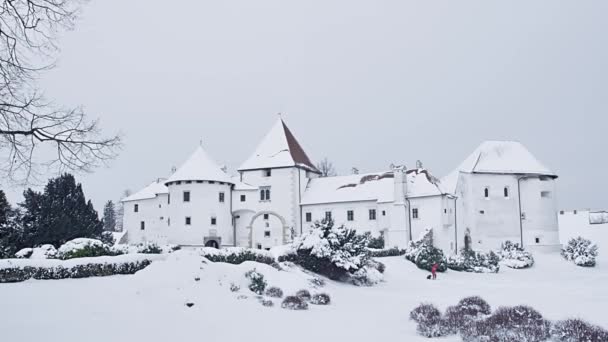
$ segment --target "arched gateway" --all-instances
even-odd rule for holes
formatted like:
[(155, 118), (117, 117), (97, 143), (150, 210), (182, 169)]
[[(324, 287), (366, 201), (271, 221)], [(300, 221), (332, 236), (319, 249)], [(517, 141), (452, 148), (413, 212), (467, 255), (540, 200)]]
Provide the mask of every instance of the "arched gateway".
[(249, 247), (253, 249), (253, 225), (256, 219), (264, 215), (270, 215), (275, 217), (279, 219), (283, 228), (282, 240), (282, 244), (286, 244), (289, 240), (290, 228), (285, 220), (282, 216), (275, 212), (271, 211), (262, 211), (257, 213), (252, 217), (250, 222), (247, 228), (249, 231)]

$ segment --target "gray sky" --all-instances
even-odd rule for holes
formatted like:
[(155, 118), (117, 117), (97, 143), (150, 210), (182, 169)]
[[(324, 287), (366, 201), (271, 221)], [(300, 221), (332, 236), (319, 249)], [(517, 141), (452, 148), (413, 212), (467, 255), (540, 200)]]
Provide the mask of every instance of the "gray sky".
[[(443, 176), (457, 166), (483, 139), (521, 140), (544, 164), (559, 174), (559, 206), (566, 208), (608, 208), (605, 197), (608, 187), (608, 144), (604, 135), (608, 125), (608, 1), (590, 1), (372, 1), (342, 0), (338, 1), (234, 0), (225, 1), (95, 0), (87, 4), (76, 30), (63, 35), (58, 67), (40, 81), (48, 96), (65, 105), (83, 105), (91, 117), (99, 117), (105, 130), (124, 132), (125, 149), (110, 167), (78, 177), (99, 210), (106, 199), (117, 199), (125, 188), (137, 190), (185, 160), (203, 138), (205, 147), (217, 160), (234, 170), (251, 152), (276, 119), (276, 113), (283, 112), (285, 120), (314, 161), (328, 156), (344, 174), (354, 165), (365, 171), (385, 170), (391, 162), (413, 165), (418, 158), (437, 176)], [(22, 189), (12, 189), (12, 200), (17, 200)]]

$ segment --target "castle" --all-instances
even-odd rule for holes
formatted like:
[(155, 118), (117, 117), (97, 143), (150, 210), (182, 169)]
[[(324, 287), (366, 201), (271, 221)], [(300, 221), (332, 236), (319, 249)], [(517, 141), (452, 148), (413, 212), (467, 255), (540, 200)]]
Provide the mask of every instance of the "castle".
[(393, 166), (381, 172), (330, 177), (323, 177), (283, 120), (279, 119), (250, 156), (238, 169), (238, 175), (231, 176), (214, 161), (202, 146), (197, 147), (192, 156), (167, 179), (158, 180), (123, 201), (125, 206), (123, 222), (130, 243), (135, 244), (148, 242), (210, 247), (237, 246), (265, 249), (285, 244), (304, 232), (316, 221), (331, 217), (336, 224), (384, 237), (387, 247), (402, 247), (428, 229), (432, 229), (434, 244), (448, 253), (456, 253), (465, 246), (478, 250), (497, 249), (504, 240), (511, 240), (529, 247), (552, 249), (559, 246), (555, 181), (558, 176), (546, 168), (520, 143), (508, 141), (489, 141), (482, 144), (454, 171), (442, 179), (437, 179), (420, 164), (410, 170), (404, 166)]

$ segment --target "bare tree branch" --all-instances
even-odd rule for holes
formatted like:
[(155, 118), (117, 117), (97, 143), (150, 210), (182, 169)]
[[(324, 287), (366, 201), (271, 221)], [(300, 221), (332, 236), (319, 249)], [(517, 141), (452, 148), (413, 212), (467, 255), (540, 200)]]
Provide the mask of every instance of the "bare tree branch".
[(331, 163), (327, 157), (324, 158), (324, 159), (320, 161), (317, 165), (317, 170), (318, 168), (321, 173), (321, 177), (332, 177), (337, 175), (337, 174), (332, 162)]
[[(49, 170), (68, 171), (89, 171), (115, 157), (121, 145), (120, 136), (101, 137), (98, 121), (89, 121), (80, 107), (69, 109), (58, 107), (48, 101), (36, 90), (35, 80), (39, 73), (53, 67), (53, 55), (58, 49), (55, 43), (59, 32), (73, 28), (82, 0), (0, 0), (0, 157), (5, 158), (7, 162), (0, 162), (0, 172), (14, 182), (28, 182), (38, 174)], [(53, 150), (48, 158), (50, 149), (44, 150), (47, 146)], [(47, 157), (40, 156), (47, 151)]]

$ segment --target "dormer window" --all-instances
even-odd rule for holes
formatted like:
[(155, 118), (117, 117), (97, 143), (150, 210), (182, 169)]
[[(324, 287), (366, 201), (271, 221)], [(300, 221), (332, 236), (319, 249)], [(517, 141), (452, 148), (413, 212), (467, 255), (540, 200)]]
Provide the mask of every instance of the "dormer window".
[(263, 177), (271, 177), (272, 173), (272, 170), (270, 169), (264, 169), (263, 172)]

